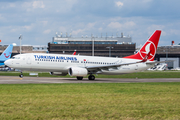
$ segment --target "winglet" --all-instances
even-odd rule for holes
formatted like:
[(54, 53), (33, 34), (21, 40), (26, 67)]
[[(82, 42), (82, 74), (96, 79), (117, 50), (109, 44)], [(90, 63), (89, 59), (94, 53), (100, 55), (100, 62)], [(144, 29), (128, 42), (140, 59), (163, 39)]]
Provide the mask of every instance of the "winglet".
[(74, 51), (73, 55), (76, 55), (76, 51)]

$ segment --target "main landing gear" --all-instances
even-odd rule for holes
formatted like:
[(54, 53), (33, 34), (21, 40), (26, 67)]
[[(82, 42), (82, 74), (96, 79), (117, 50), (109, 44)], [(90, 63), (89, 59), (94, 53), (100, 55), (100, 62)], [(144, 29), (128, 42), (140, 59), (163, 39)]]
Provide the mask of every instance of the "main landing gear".
[[(88, 76), (89, 81), (90, 80), (95, 80), (95, 76), (91, 74)], [(82, 80), (84, 78), (82, 77), (77, 77), (77, 80)]]
[(90, 80), (95, 80), (95, 76), (91, 74), (88, 76), (89, 81)]

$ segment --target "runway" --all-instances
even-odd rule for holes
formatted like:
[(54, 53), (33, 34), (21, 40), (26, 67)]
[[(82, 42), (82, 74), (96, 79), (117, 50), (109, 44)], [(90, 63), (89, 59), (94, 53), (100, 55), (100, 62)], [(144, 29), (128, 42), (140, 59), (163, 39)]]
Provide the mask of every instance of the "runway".
[(129, 83), (146, 82), (180, 82), (180, 78), (164, 78), (148, 79), (134, 79), (114, 78), (96, 78), (96, 80), (89, 80), (86, 78), (85, 78), (82, 80), (76, 80), (76, 78), (68, 78), (52, 77), (26, 77), (20, 78), (17, 76), (0, 76), (0, 84), (47, 84), (52, 83), (50, 84), (57, 83)]

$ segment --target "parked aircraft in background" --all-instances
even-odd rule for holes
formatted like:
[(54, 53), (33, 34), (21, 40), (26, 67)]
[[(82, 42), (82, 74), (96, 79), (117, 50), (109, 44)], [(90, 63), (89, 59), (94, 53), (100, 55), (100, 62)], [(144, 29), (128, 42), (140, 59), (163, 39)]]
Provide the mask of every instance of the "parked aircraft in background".
[(13, 45), (9, 45), (4, 51), (1, 55), (0, 58), (0, 67), (5, 66), (4, 62), (9, 59), (10, 59), (12, 53)]
[[(78, 80), (82, 80), (84, 76), (86, 76), (89, 74), (88, 80), (94, 80), (95, 78), (96, 77), (92, 74), (103, 74), (116, 75), (130, 73), (146, 70), (149, 68), (155, 66), (153, 65), (160, 62), (154, 61), (154, 60), (161, 32), (160, 30), (156, 30), (154, 33), (137, 53), (133, 55), (121, 58), (105, 57), (87, 56), (75, 55), (53, 54), (32, 53), (26, 54), (22, 54), (16, 55), (10, 59), (5, 62), (5, 66), (6, 65), (10, 67), (22, 70), (35, 71), (47, 71), (51, 73), (53, 75), (60, 75), (60, 76), (68, 74), (72, 76), (76, 76)], [(20, 77), (23, 77), (23, 74), (21, 72)]]
[(159, 65), (155, 65), (155, 66), (148, 69), (146, 70), (155, 71), (153, 70), (161, 71), (169, 69), (166, 67), (169, 66), (165, 63)]

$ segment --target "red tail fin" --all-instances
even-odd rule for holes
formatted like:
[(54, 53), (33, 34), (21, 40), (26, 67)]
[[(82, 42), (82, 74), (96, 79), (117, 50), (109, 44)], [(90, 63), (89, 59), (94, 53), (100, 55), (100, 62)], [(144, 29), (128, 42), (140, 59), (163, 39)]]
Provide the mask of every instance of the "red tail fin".
[(153, 61), (155, 56), (156, 52), (160, 37), (161, 33), (161, 32), (160, 30), (156, 30), (154, 33), (147, 41), (139, 51), (134, 55), (128, 56), (123, 58), (127, 58), (134, 59), (143, 60), (146, 55), (149, 54), (148, 60), (151, 61)]

